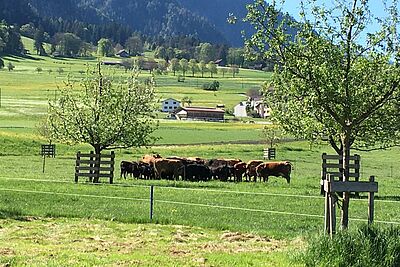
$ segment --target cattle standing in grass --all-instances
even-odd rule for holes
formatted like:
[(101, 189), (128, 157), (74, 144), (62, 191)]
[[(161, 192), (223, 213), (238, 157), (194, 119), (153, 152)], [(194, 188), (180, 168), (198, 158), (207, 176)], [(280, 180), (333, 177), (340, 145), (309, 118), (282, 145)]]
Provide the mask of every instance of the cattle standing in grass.
[(179, 176), (183, 176), (182, 169), (181, 167), (185, 165), (180, 160), (170, 159), (165, 159), (159, 158), (154, 160), (154, 168), (156, 176), (159, 179), (168, 179), (173, 180), (171, 179), (179, 180)]
[(211, 173), (210, 168), (204, 165), (198, 164), (189, 164), (187, 165), (182, 167), (183, 174), (183, 179), (187, 181), (207, 181), (211, 179)]
[(154, 169), (153, 165), (151, 165), (147, 163), (143, 162), (139, 162), (139, 167), (141, 175), (142, 178), (148, 180), (154, 179), (155, 177)]
[(153, 165), (155, 160), (161, 158), (162, 158), (159, 154), (156, 154), (152, 155), (144, 155), (141, 160), (141, 162), (142, 162)]
[(252, 160), (247, 163), (246, 177), (246, 181), (247, 180), (251, 181), (251, 177), (255, 177), (254, 178), (255, 183), (257, 179), (256, 167), (264, 162), (260, 160)]
[(275, 177), (281, 176), (285, 178), (286, 178), (287, 183), (290, 183), (291, 166), (290, 162), (267, 162), (257, 166), (256, 170), (257, 176), (258, 176), (263, 179), (264, 182), (268, 181), (269, 176), (277, 176)]
[(246, 172), (247, 167), (246, 163), (242, 162), (238, 162), (233, 166), (235, 182), (241, 182), (242, 180), (243, 174), (247, 173)]
[(134, 162), (124, 161), (122, 161), (120, 165), (120, 170), (121, 172), (120, 177), (124, 176), (124, 179), (126, 179), (126, 175), (129, 174), (134, 177), (137, 178), (141, 177), (140, 176), (140, 169), (138, 163)]

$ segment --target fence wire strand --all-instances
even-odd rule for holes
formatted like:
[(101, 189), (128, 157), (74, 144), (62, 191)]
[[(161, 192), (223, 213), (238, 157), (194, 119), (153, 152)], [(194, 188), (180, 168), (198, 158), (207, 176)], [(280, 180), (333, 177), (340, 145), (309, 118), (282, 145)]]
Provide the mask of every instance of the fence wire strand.
[[(296, 213), (280, 211), (275, 211), (258, 209), (254, 209), (235, 207), (195, 203), (180, 202), (164, 200), (154, 200), (155, 203), (173, 204), (178, 205), (194, 206), (212, 208), (222, 209), (237, 210), (253, 212), (259, 212), (273, 214), (285, 215), (305, 217), (308, 217), (322, 219), (325, 217), (322, 215), (310, 214), (300, 213)], [(149, 201), (149, 199), (132, 198), (124, 197), (107, 196), (97, 195), (78, 194), (68, 193), (63, 193), (44, 191), (25, 190), (5, 188), (0, 188), (0, 191), (4, 191), (26, 193), (42, 194), (53, 195), (72, 196), (77, 197), (89, 197), (93, 198), (116, 199), (121, 200), (144, 201)], [(395, 221), (391, 221), (375, 220), (376, 223), (380, 223), (396, 225), (400, 225), (400, 222)], [(356, 221), (366, 221), (366, 219), (358, 218), (349, 218), (349, 220)]]

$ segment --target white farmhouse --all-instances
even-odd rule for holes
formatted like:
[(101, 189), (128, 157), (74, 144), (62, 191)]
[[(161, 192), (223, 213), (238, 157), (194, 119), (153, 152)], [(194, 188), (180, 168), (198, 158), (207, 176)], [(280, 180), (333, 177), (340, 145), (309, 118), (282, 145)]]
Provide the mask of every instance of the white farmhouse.
[(177, 100), (172, 98), (169, 98), (162, 101), (162, 112), (167, 112), (171, 113), (173, 112), (181, 106), (181, 102)]
[(247, 112), (246, 107), (247, 109), (247, 105), (246, 101), (243, 101), (241, 102), (234, 107), (234, 109), (233, 113), (235, 117), (247, 117)]

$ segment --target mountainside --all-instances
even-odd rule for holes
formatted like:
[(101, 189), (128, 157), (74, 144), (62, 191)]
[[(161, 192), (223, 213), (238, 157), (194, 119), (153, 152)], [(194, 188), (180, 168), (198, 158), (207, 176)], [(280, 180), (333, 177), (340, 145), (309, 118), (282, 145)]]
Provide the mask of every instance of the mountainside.
[(227, 37), (208, 20), (206, 14), (197, 14), (184, 6), (176, 0), (65, 0), (61, 1), (57, 0), (16, 0), (11, 3), (11, 1), (0, 1), (0, 20), (4, 19), (9, 23), (13, 23), (22, 24), (32, 22), (38, 23), (41, 19), (50, 18), (56, 19), (60, 18), (71, 21), (81, 21), (86, 23), (101, 24), (113, 22), (119, 23), (130, 27), (134, 30), (148, 35), (175, 36), (173, 35), (191, 35), (196, 36), (203, 41), (218, 43), (228, 43)]
[[(246, 5), (255, 2), (252, 0), (201, 0), (203, 1), (195, 0), (177, 0), (180, 4), (194, 13), (204, 17), (213, 24), (218, 31), (223, 33), (225, 37), (231, 45), (238, 46), (243, 46), (243, 40), (241, 31), (243, 31), (248, 38), (254, 32), (254, 28), (248, 23), (241, 21), (247, 14)], [(237, 21), (236, 24), (231, 24), (227, 23), (227, 19), (230, 13), (237, 17)]]

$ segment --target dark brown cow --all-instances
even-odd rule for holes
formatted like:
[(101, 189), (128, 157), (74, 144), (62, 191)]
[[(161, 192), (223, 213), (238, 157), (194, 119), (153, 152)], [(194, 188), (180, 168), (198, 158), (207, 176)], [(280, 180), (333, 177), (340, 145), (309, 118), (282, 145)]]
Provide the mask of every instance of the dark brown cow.
[(247, 179), (251, 181), (251, 177), (255, 177), (254, 178), (255, 183), (257, 179), (256, 167), (264, 162), (260, 160), (252, 160), (247, 163), (246, 177), (246, 181)]
[(156, 176), (159, 179), (173, 179), (178, 180), (179, 176), (183, 176), (182, 170), (184, 165), (180, 160), (172, 159), (166, 159), (158, 158), (160, 159), (155, 159), (154, 164), (154, 168)]
[(195, 163), (198, 164), (204, 165), (206, 162), (206, 160), (198, 157), (188, 157), (187, 160)]
[(233, 167), (234, 172), (235, 182), (241, 182), (242, 180), (243, 174), (247, 173), (246, 172), (247, 166), (245, 162), (238, 162), (240, 163), (236, 163)]
[(269, 176), (277, 176), (275, 177), (281, 176), (285, 178), (286, 178), (287, 183), (290, 183), (291, 166), (290, 162), (285, 161), (287, 162), (268, 162), (258, 165), (256, 169), (257, 176), (258, 176), (263, 179), (264, 182), (268, 181)]

